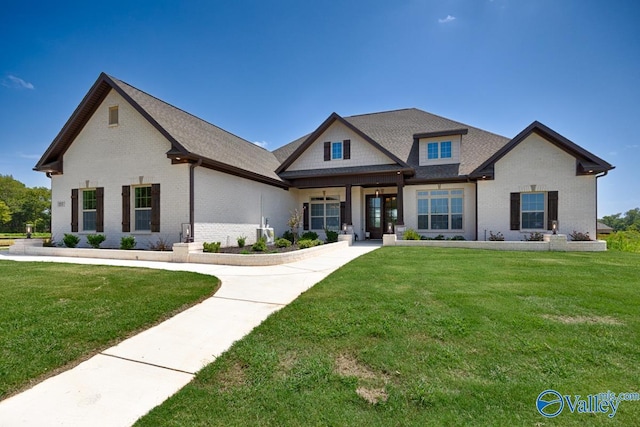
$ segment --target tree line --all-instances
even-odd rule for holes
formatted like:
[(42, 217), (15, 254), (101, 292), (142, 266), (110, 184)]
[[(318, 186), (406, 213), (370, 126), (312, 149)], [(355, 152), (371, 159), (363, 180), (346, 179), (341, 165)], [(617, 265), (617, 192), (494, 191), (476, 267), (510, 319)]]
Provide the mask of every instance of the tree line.
[(35, 232), (50, 232), (51, 218), (51, 190), (45, 187), (36, 187), (30, 188), (18, 180), (14, 179), (12, 175), (0, 175), (0, 232), (11, 233), (24, 233), (27, 224), (33, 224)]
[(623, 214), (619, 213), (612, 215), (605, 216), (599, 221), (611, 227), (616, 231), (640, 231), (640, 208), (636, 208), (630, 210)]

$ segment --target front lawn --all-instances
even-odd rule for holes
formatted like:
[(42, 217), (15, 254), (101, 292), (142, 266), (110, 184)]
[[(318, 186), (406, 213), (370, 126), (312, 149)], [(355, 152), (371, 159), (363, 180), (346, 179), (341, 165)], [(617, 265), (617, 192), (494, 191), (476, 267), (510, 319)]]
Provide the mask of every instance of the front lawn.
[(116, 343), (133, 334), (175, 314), (213, 294), (219, 285), (219, 280), (215, 277), (193, 273), (134, 268), (30, 262), (0, 261), (0, 399), (60, 369), (68, 364), (76, 362)]
[(620, 402), (616, 415), (571, 413), (567, 405), (558, 417), (546, 419), (536, 411), (536, 399), (543, 390), (553, 389), (565, 395), (585, 397), (603, 392), (639, 392), (640, 379), (640, 256), (627, 253), (533, 253), (427, 248), (382, 248), (349, 263), (274, 315), (201, 372), (192, 383), (139, 421), (138, 426), (241, 425), (318, 425), (415, 426), (432, 425), (604, 425), (634, 425), (640, 417), (640, 401)]

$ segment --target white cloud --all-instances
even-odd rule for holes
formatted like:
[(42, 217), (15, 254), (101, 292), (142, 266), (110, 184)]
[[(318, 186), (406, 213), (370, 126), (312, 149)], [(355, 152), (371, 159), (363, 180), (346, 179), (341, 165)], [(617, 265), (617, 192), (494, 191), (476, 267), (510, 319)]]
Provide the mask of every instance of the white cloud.
[(634, 145), (626, 145), (625, 148), (630, 149), (635, 149), (640, 148), (640, 145), (636, 144), (632, 144)]
[(454, 16), (448, 15), (447, 16), (447, 17), (442, 19), (438, 19), (438, 22), (442, 24), (450, 23), (456, 19)]
[(40, 159), (41, 156), (36, 154), (28, 154), (20, 153), (18, 154), (20, 158), (29, 159)]
[(255, 141), (252, 143), (260, 147), (265, 148), (268, 144), (267, 142), (263, 141)]
[(3, 86), (11, 88), (24, 89), (28, 89), (32, 90), (35, 89), (33, 84), (13, 75), (8, 75), (2, 82)]

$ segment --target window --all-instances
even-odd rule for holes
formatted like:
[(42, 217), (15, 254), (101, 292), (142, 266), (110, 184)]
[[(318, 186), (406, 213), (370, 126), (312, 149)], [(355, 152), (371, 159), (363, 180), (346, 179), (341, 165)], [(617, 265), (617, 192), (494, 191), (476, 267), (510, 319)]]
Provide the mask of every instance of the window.
[(343, 158), (343, 147), (342, 142), (332, 142), (332, 160), (341, 159)]
[(324, 197), (311, 197), (310, 209), (311, 229), (314, 230), (323, 230), (326, 228), (336, 231), (340, 229), (340, 200), (338, 196), (328, 196)]
[(419, 191), (417, 203), (418, 211), (418, 229), (429, 230), (463, 230), (463, 190), (432, 190), (430, 191)]
[(90, 231), (95, 231), (97, 222), (97, 204), (96, 189), (90, 190), (82, 190), (82, 212), (83, 230)]
[(151, 186), (145, 186), (141, 187), (135, 187), (134, 194), (134, 209), (135, 215), (134, 219), (135, 223), (135, 230), (151, 230), (152, 197), (151, 196)]
[(109, 126), (118, 125), (118, 106), (112, 106), (114, 107), (109, 107)]
[(432, 160), (442, 158), (452, 158), (452, 145), (451, 141), (445, 141), (443, 142), (431, 142), (427, 144), (427, 159)]
[(521, 225), (522, 229), (545, 229), (545, 193), (521, 193)]

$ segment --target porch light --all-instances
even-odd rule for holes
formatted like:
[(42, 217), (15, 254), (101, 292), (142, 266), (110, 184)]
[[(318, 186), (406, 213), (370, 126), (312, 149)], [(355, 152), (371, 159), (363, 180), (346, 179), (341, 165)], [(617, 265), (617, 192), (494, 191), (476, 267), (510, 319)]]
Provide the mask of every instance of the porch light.
[(378, 188), (377, 190), (376, 188), (375, 193), (375, 197), (378, 198), (380, 193)]
[(553, 220), (552, 223), (553, 236), (557, 234), (558, 222), (557, 220)]
[(342, 227), (343, 234), (347, 234), (347, 225), (348, 224), (344, 223), (343, 222)]
[(387, 231), (388, 234), (392, 234), (393, 232), (393, 226), (392, 222), (388, 222)]
[(31, 239), (32, 234), (33, 230), (33, 225), (31, 224), (26, 224), (26, 237), (27, 239)]

